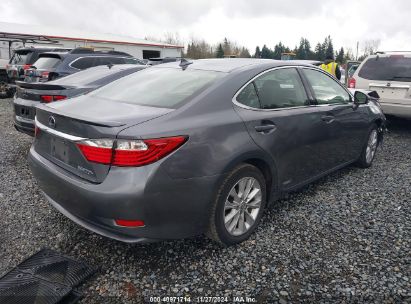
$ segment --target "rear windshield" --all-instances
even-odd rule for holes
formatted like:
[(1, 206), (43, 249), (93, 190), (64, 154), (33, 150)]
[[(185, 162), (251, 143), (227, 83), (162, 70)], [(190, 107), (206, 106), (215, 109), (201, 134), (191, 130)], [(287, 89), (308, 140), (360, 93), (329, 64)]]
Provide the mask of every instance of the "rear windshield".
[(21, 52), (16, 51), (13, 55), (9, 62), (11, 64), (19, 65), (23, 65), (27, 63), (32, 53), (31, 51), (19, 51)]
[(363, 78), (371, 80), (398, 81), (411, 82), (411, 58), (408, 58), (401, 55), (393, 55), (388, 57), (382, 57), (370, 58), (367, 60), (359, 71), (358, 75)]
[(32, 65), (34, 66), (38, 69), (48, 69), (57, 67), (57, 66), (61, 61), (61, 59), (56, 57), (41, 57)]
[(92, 93), (95, 97), (133, 104), (147, 106), (166, 108), (177, 108), (183, 104), (196, 94), (203, 90), (225, 74), (220, 72), (186, 69), (186, 70), (170, 68), (149, 68), (135, 73), (114, 82)]
[(69, 85), (87, 85), (107, 76), (112, 75), (119, 72), (119, 70), (118, 69), (114, 69), (104, 68), (98, 67), (100, 68), (91, 68), (84, 70), (54, 81), (54, 83), (64, 84)]

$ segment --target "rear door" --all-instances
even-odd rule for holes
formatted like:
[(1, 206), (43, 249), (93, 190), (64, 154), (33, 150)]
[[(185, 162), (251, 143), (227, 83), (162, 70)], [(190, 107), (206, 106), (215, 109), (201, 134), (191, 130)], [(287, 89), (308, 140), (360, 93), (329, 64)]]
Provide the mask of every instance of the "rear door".
[(279, 183), (283, 189), (290, 189), (316, 176), (324, 171), (324, 164), (323, 153), (330, 137), (330, 129), (321, 118), (319, 108), (310, 104), (310, 92), (305, 90), (303, 83), (297, 68), (293, 67), (278, 68), (262, 73), (240, 90), (234, 97), (235, 108), (245, 123), (252, 138), (259, 146), (271, 155), (277, 167)]
[(329, 140), (321, 153), (327, 162), (328, 170), (347, 162), (355, 160), (359, 155), (363, 145), (365, 136), (368, 129), (368, 117), (361, 107), (357, 107), (353, 105), (352, 96), (340, 83), (336, 81), (325, 72), (307, 67), (303, 69), (303, 74), (309, 83), (312, 90), (318, 112), (321, 113), (321, 117), (324, 126), (328, 131)]

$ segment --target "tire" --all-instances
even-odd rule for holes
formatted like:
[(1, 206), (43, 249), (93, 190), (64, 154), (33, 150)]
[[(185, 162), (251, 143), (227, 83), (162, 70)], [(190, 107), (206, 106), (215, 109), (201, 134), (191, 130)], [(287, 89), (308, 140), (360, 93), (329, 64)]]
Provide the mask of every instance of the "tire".
[(357, 166), (363, 168), (367, 168), (371, 167), (373, 161), (379, 144), (379, 140), (378, 127), (374, 124), (369, 132), (366, 143), (365, 143), (362, 151), (360, 157), (357, 162)]
[[(219, 188), (211, 210), (209, 221), (209, 228), (207, 232), (207, 236), (218, 243), (224, 246), (230, 246), (248, 239), (258, 225), (264, 210), (266, 203), (266, 182), (264, 177), (260, 170), (253, 166), (248, 164), (242, 164), (229, 173)], [(250, 187), (249, 195), (244, 195)], [(240, 190), (241, 186), (245, 191)], [(230, 205), (225, 204), (230, 201)]]

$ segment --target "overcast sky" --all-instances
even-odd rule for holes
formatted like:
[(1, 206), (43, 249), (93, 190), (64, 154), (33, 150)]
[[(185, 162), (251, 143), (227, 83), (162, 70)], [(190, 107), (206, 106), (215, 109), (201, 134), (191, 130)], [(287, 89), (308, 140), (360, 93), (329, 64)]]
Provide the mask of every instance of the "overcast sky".
[(225, 37), (247, 47), (253, 54), (256, 46), (265, 44), (271, 48), (280, 41), (292, 48), (297, 45), (301, 37), (307, 37), (313, 48), (318, 41), (322, 42), (327, 35), (331, 35), (336, 49), (342, 46), (355, 50), (356, 41), (360, 41), (360, 51), (363, 40), (372, 39), (381, 39), (380, 50), (411, 50), (411, 0), (304, 0), (285, 1), (269, 0), (150, 0), (143, 1), (129, 0), (0, 0), (0, 21), (7, 22), (53, 26), (89, 31), (127, 35), (139, 38), (150, 37), (163, 37), (166, 32), (178, 32), (184, 42), (188, 42), (190, 37), (203, 38), (214, 45)]

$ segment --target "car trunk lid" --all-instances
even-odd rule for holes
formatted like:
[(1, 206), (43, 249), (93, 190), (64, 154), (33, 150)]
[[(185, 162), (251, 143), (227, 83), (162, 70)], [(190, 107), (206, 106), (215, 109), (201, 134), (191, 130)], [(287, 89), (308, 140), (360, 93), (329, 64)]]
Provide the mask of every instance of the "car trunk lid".
[[(82, 96), (69, 101), (47, 105), (41, 105), (37, 108), (36, 119), (36, 126), (40, 128), (37, 133), (34, 143), (35, 150), (40, 154), (58, 166), (76, 176), (94, 183), (101, 183), (108, 173), (110, 169), (110, 165), (90, 162), (85, 158), (77, 144), (88, 139), (108, 139), (115, 140), (119, 132), (130, 126), (142, 123), (144, 122), (169, 113), (172, 109), (156, 108), (132, 105), (123, 103), (113, 102)], [(99, 103), (97, 107), (96, 102)]]

